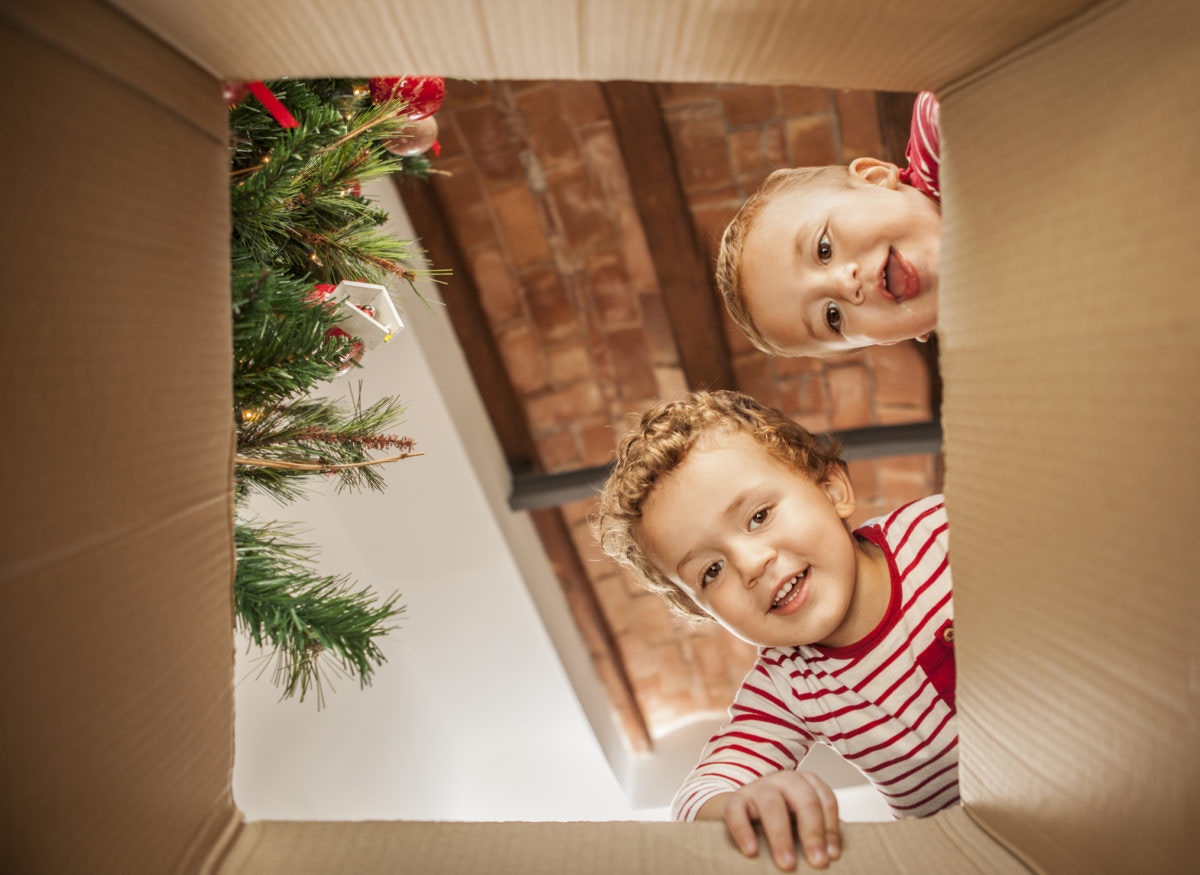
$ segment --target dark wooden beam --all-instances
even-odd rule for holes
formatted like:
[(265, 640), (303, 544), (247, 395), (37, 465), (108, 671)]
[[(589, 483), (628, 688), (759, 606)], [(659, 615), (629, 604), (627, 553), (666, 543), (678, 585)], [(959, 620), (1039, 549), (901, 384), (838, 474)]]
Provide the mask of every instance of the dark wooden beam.
[[(939, 421), (935, 421), (850, 429), (832, 433), (842, 444), (841, 458), (852, 461), (892, 456), (941, 453), (942, 433)], [(611, 464), (552, 474), (527, 474), (514, 477), (508, 505), (515, 510), (529, 510), (552, 507), (588, 498), (596, 493), (611, 471)]]
[(432, 183), (397, 177), (395, 185), (418, 237), (432, 264), (453, 271), (441, 290), (446, 309), (510, 468), (515, 471), (529, 471), (537, 468), (537, 452), (522, 406), (510, 379), (489, 324), (470, 270)]
[(675, 155), (653, 83), (611, 82), (602, 84), (617, 140), (623, 155), (632, 190), (673, 332), (685, 377), (691, 389), (736, 389), (736, 380), (723, 328), (719, 297), (715, 287), (712, 265), (708, 264), (698, 241), (688, 204), (677, 175)]
[(653, 747), (651, 736), (613, 632), (583, 565), (562, 514), (557, 508), (532, 511), (531, 516), (545, 549), (608, 697), (634, 752), (648, 753)]

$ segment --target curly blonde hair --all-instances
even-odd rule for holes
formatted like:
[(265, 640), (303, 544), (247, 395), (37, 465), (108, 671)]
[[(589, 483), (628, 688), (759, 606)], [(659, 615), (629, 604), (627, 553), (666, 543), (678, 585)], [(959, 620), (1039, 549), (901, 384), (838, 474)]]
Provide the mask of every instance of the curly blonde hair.
[(787, 355), (769, 342), (755, 323), (745, 303), (742, 285), (743, 254), (746, 238), (758, 217), (768, 204), (779, 194), (806, 186), (824, 186), (851, 185), (847, 167), (840, 165), (781, 169), (770, 174), (757, 191), (746, 200), (724, 231), (718, 253), (715, 279), (729, 315), (757, 349), (772, 355), (780, 356)]
[(834, 466), (846, 466), (839, 456), (840, 445), (832, 436), (813, 434), (779, 412), (742, 393), (726, 390), (693, 393), (681, 399), (661, 403), (642, 414), (636, 427), (622, 439), (618, 447), (614, 467), (603, 488), (591, 525), (603, 551), (622, 565), (633, 571), (645, 589), (660, 594), (676, 613), (691, 618), (710, 618), (688, 595), (651, 563), (641, 542), (640, 524), (644, 505), (658, 483), (679, 467), (702, 436), (723, 430), (738, 430), (752, 437), (772, 456), (817, 481), (823, 480)]

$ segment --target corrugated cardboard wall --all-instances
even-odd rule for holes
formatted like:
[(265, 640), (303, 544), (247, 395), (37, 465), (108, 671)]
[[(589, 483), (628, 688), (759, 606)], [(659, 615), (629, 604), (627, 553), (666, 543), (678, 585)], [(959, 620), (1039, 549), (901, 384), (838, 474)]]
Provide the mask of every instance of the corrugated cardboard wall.
[(228, 784), (232, 761), (230, 479), (232, 445), (230, 362), (226, 118), (214, 81), (118, 14), (98, 4), (51, 2), (38, 8), (0, 11), (0, 46), (8, 71), (0, 90), (4, 115), (12, 125), (2, 148), (8, 183), (0, 230), (4, 253), (6, 338), (0, 345), (0, 376), (6, 420), (0, 464), (4, 493), (0, 544), (0, 613), (5, 619), (6, 656), (0, 669), (3, 867), (8, 871), (164, 872), (194, 867), (235, 813)]
[(958, 628), (963, 800), (977, 820), (1045, 872), (1186, 871), (1180, 839), (1195, 828), (1197, 773), (1195, 669), (1198, 653), (1195, 559), (1200, 443), (1200, 252), (1196, 240), (1200, 183), (1192, 165), (1200, 149), (1200, 15), (1191, 3), (1113, 3), (944, 97), (943, 289), (939, 321), (943, 352), (947, 477)]

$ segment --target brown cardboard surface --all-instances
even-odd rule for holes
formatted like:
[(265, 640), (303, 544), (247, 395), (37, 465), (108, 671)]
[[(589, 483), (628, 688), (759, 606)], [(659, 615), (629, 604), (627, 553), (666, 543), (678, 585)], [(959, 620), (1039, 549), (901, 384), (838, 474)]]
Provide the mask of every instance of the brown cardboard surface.
[[(27, 192), (0, 215), (10, 333), (0, 353), (4, 408), (17, 416), (4, 438), (0, 580), (10, 657), (0, 671), (4, 868), (20, 871), (193, 872), (224, 855), (220, 872), (701, 872), (774, 871), (730, 852), (719, 824), (599, 824), (256, 823), (243, 825), (230, 797), (232, 714), (229, 341), (225, 113), (213, 80), (105, 5), (80, 0), (0, 9), (0, 49), (14, 74), (0, 88), (8, 117), (22, 120), (3, 145), (7, 168)], [(1200, 316), (1196, 230), (1198, 126), (1197, 11), (1185, 0), (1108, 3), (946, 91), (942, 334), (948, 481), (956, 582), (963, 786), (967, 808), (922, 821), (848, 825), (841, 872), (1020, 872), (1022, 858), (1038, 871), (1190, 871), (1197, 800), (1197, 598), (1188, 550), (1197, 516)], [(386, 72), (767, 80), (905, 88), (941, 83), (982, 66), (1088, 4), (1081, 2), (717, 2), (331, 3), (203, 3), (119, 0), (121, 6), (216, 75), (253, 76)]]
[(662, 0), (526, 0), (522, 2), (476, 2), (472, 0), (381, 2), (314, 0), (301, 4), (271, 0), (191, 2), (187, 0), (113, 0), (218, 77), (269, 78), (280, 76), (379, 75), (415, 72), (470, 78), (556, 78), (776, 82), (910, 90), (942, 84), (966, 73), (1093, 4), (1094, 0), (1010, 0), (999, 2), (951, 0), (730, 0), (701, 4)]
[[(258, 822), (247, 824), (221, 869), (222, 875), (304, 875), (338, 871), (369, 875), (401, 871), (435, 875), (548, 875), (562, 873), (688, 873), (692, 875), (778, 872), (767, 855), (746, 859), (732, 847), (719, 823), (309, 823)], [(1022, 875), (1028, 871), (976, 828), (962, 810), (953, 810), (924, 821), (904, 821), (891, 824), (848, 824), (844, 826), (845, 854), (830, 871), (847, 875), (886, 872), (890, 875)]]
[(1200, 153), (1200, 16), (1192, 3), (1144, 2), (1109, 5), (944, 96), (943, 269), (940, 323), (944, 374), (947, 475), (958, 635), (961, 764), (964, 801), (976, 818), (1039, 871), (1196, 871), (1195, 673), (1198, 656), (1195, 558), (1200, 410), (1200, 249), (1197, 244), (1198, 177), (1175, 162)]
[[(0, 345), (0, 379), (7, 418), (0, 467), (4, 491), (0, 545), (0, 609), (6, 624), (0, 747), (3, 751), (0, 865), (5, 871), (163, 872), (197, 867), (235, 812), (229, 790), (232, 744), (230, 549), (230, 358), (224, 110), (212, 80), (108, 8), (83, 2), (0, 11), (0, 47), (10, 72), (0, 87), (6, 117), (15, 122), (3, 144), (9, 199), (0, 215), (5, 271), (6, 342)], [(142, 81), (155, 74), (166, 87)]]

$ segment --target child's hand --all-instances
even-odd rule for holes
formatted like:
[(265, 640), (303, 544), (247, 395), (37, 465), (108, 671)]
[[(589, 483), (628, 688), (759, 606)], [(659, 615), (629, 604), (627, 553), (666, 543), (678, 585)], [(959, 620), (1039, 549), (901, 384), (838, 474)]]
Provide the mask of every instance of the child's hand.
[(837, 799), (831, 788), (812, 772), (786, 771), (764, 776), (734, 792), (716, 797), (705, 804), (698, 817), (705, 819), (723, 819), (737, 847), (748, 857), (756, 856), (758, 851), (755, 821), (761, 827), (776, 866), (782, 870), (793, 870), (796, 864), (796, 836), (798, 832), (805, 859), (815, 868), (823, 868), (841, 855)]

